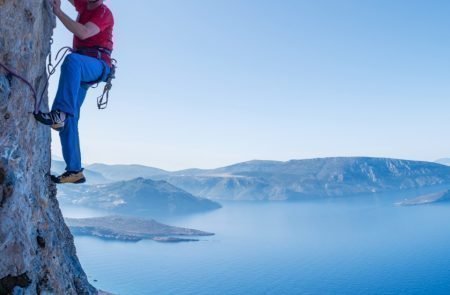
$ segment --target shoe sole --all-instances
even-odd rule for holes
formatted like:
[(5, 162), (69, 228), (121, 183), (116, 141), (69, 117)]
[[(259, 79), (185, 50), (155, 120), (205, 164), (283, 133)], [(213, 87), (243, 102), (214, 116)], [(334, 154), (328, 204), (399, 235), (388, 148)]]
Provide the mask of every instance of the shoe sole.
[(51, 128), (54, 130), (59, 132), (63, 130), (64, 128), (64, 124), (55, 124), (51, 125)]
[(78, 180), (74, 182), (61, 182), (56, 179), (57, 178), (52, 178), (52, 181), (57, 184), (81, 184), (86, 182), (86, 178), (83, 178)]
[(86, 178), (83, 178), (79, 180), (75, 182), (73, 183), (75, 184), (81, 184), (86, 182)]
[(43, 119), (41, 116), (40, 118), (40, 114), (34, 114), (35, 119), (40, 123), (47, 126), (51, 126), (52, 124), (52, 122), (48, 120)]
[(50, 127), (56, 131), (62, 131), (64, 128), (65, 122), (55, 124), (54, 125), (52, 121), (45, 119), (44, 119), (39, 115), (42, 113), (37, 113), (39, 114), (34, 114), (35, 119), (42, 124)]

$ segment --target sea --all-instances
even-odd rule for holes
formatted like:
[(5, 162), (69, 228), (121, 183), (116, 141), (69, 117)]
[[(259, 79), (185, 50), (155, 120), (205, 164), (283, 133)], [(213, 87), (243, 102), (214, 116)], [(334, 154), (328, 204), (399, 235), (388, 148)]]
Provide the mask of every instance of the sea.
[[(91, 283), (97, 288), (119, 295), (174, 294), (178, 295), (275, 294), (450, 294), (450, 204), (444, 204), (404, 207), (393, 204), (405, 196), (398, 194), (386, 196), (360, 196), (356, 198), (342, 198), (330, 200), (293, 202), (222, 202), (223, 208), (206, 213), (161, 219), (163, 223), (213, 232), (215, 236), (203, 237), (197, 242), (173, 243), (160, 243), (149, 240), (134, 242), (107, 241), (92, 237), (74, 237), (79, 259)], [(77, 207), (62, 207), (65, 217), (91, 217), (104, 215), (106, 213)]]

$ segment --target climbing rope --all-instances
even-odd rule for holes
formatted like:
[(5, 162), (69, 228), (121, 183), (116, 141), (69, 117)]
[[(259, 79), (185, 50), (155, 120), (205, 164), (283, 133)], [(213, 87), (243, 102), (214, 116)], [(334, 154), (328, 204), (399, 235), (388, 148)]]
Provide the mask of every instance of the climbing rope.
[[(52, 54), (51, 47), (53, 43), (53, 39), (51, 37), (50, 40), (50, 51), (48, 57), (47, 73), (47, 77), (45, 85), (41, 94), (38, 102), (36, 99), (35, 110), (34, 114), (36, 114), (39, 112), (41, 103), (42, 103), (43, 98), (51, 77), (56, 71), (57, 68), (63, 60), (69, 51), (72, 52), (72, 48), (65, 46), (67, 47), (62, 47), (57, 53), (55, 59), (56, 64), (54, 66), (52, 63)], [(59, 56), (61, 52), (63, 52), (62, 56), (58, 59)]]
[(37, 114), (37, 110), (36, 112), (37, 106), (37, 97), (36, 92), (33, 86), (32, 86), (30, 82), (28, 82), (25, 78), (9, 68), (7, 66), (0, 62), (0, 67), (1, 67), (5, 70), (11, 75), (17, 78), (23, 82), (31, 89), (33, 96), (35, 100), (35, 114)]
[[(73, 50), (71, 47), (67, 46), (60, 48), (57, 53), (55, 59), (56, 64), (54, 66), (52, 63), (52, 53), (50, 49), (50, 51), (48, 61), (47, 69), (49, 77), (51, 77), (55, 72), (57, 68), (63, 60), (65, 56), (66, 56), (68, 52), (73, 52)], [(61, 53), (62, 52), (63, 52), (61, 57), (59, 59), (59, 56)], [(53, 39), (51, 39), (51, 44), (53, 43)]]
[[(48, 60), (49, 60), (47, 68), (48, 73), (45, 85), (38, 99), (37, 92), (30, 82), (25, 78), (21, 75), (11, 69), (4, 64), (0, 62), (0, 66), (5, 70), (11, 75), (19, 79), (29, 87), (32, 92), (33, 97), (35, 101), (34, 110), (34, 114), (38, 114), (40, 109), (41, 104), (51, 76), (55, 73), (56, 69), (59, 65), (68, 51), (68, 49), (72, 49), (69, 47), (64, 47), (58, 51), (55, 61), (57, 61), (54, 67), (52, 63), (51, 48), (52, 43), (53, 45), (53, 40), (51, 37), (50, 42), (50, 51)], [(63, 49), (66, 49), (62, 57), (58, 61), (58, 56)]]
[[(34, 109), (34, 113), (35, 115), (39, 113), (41, 104), (48, 85), (51, 77), (56, 71), (57, 67), (60, 65), (64, 58), (69, 52), (73, 52), (72, 48), (67, 46), (60, 49), (57, 53), (55, 59), (55, 65), (53, 65), (52, 60), (52, 56), (51, 47), (54, 39), (50, 38), (50, 51), (48, 56), (47, 75), (47, 79), (39, 98), (35, 89), (29, 81), (21, 75), (11, 69), (4, 64), (0, 62), (0, 66), (5, 70), (11, 75), (17, 78), (27, 85), (32, 92), (33, 97), (35, 102)], [(109, 96), (109, 92), (112, 87), (112, 81), (115, 77), (116, 65), (117, 61), (114, 59), (112, 59), (112, 64), (110, 73), (107, 78), (105, 87), (102, 94), (97, 99), (97, 105), (98, 109), (104, 109), (107, 107)], [(98, 86), (99, 81), (94, 83), (90, 87), (94, 88)], [(63, 54), (60, 56), (61, 52)], [(97, 86), (93, 85), (97, 84)]]

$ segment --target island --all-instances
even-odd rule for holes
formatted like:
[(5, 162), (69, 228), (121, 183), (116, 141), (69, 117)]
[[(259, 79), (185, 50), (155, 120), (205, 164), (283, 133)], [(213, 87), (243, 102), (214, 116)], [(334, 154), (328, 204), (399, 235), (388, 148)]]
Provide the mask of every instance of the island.
[(170, 243), (200, 241), (190, 237), (212, 236), (213, 233), (192, 229), (171, 226), (160, 223), (152, 219), (148, 219), (120, 216), (103, 216), (105, 217), (87, 218), (64, 218), (73, 235), (90, 236), (96, 237), (107, 240), (114, 240), (136, 242), (145, 239), (153, 240), (159, 242)]
[(437, 203), (450, 202), (450, 190), (444, 190), (446, 191), (441, 191), (439, 192), (422, 195), (418, 197), (411, 199), (407, 199), (403, 201), (395, 203), (395, 205), (402, 206), (413, 206), (430, 204)]

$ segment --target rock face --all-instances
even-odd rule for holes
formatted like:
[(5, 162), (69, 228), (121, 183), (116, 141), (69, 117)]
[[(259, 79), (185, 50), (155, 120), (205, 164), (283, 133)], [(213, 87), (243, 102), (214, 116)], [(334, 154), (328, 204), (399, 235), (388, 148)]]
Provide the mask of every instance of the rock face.
[[(50, 160), (50, 129), (36, 123), (31, 113), (34, 108), (34, 100), (28, 87), (18, 79), (13, 77), (4, 70), (0, 68), (0, 294), (97, 294), (96, 290), (89, 284), (77, 258), (72, 236), (64, 222), (56, 198), (56, 190), (49, 180)], [(30, 82), (39, 94), (44, 89), (46, 76), (45, 67), (45, 60), (49, 50), (49, 42), (55, 22), (48, 0), (0, 0), (0, 62), (17, 72)], [(40, 109), (49, 109), (46, 97)]]

